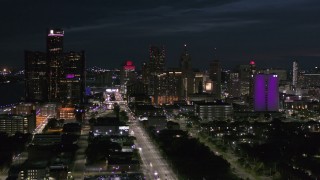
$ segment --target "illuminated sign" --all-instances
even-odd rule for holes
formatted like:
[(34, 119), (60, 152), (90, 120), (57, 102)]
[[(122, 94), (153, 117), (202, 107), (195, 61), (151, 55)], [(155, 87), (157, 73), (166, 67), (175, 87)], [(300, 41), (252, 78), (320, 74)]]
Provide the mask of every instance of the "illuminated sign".
[(129, 126), (119, 126), (119, 130), (129, 130)]
[(75, 77), (75, 75), (73, 74), (67, 74), (66, 77), (67, 79), (71, 79)]
[(208, 91), (212, 91), (212, 82), (207, 82), (205, 85), (205, 90)]
[(127, 62), (126, 60), (124, 67), (123, 65), (124, 70), (133, 71), (135, 70), (135, 66), (134, 66), (132, 61), (128, 60)]
[(57, 31), (55, 32), (54, 30), (50, 30), (48, 36), (57, 36), (61, 37), (64, 36), (64, 32), (62, 31)]
[(118, 89), (106, 89), (106, 92), (118, 92)]

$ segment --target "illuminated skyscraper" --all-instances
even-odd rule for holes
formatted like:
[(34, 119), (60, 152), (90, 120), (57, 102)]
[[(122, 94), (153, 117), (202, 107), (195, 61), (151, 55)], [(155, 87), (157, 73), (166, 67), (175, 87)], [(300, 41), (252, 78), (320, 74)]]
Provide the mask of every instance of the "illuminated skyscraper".
[(46, 53), (40, 52), (25, 51), (25, 96), (27, 101), (47, 101), (48, 99), (48, 95), (47, 88), (48, 90), (47, 75), (47, 70)]
[(191, 57), (187, 49), (187, 45), (185, 43), (183, 53), (181, 54), (180, 63), (180, 70), (182, 73), (182, 83), (183, 83), (181, 87), (183, 88), (183, 94), (182, 92), (183, 97), (179, 97), (185, 100), (188, 100), (188, 96), (189, 94), (193, 94), (195, 91), (195, 77), (194, 73), (192, 69), (191, 61)]
[(155, 74), (162, 73), (164, 71), (165, 59), (165, 51), (164, 47), (161, 47), (151, 46), (149, 50), (150, 59), (149, 64), (150, 72), (153, 73), (157, 73)]
[(121, 69), (120, 76), (121, 93), (126, 94), (127, 92), (127, 86), (130, 81), (132, 82), (132, 81), (136, 80), (135, 66), (132, 61), (128, 60), (126, 60)]
[(278, 79), (277, 75), (271, 74), (256, 74), (254, 77), (254, 110), (257, 111), (278, 111), (279, 109), (279, 96), (278, 83)]
[(256, 73), (256, 65), (255, 61), (251, 60), (249, 64), (249, 94), (248, 98), (249, 108), (251, 111), (253, 108), (253, 103), (254, 105), (253, 101), (254, 91), (253, 93), (254, 89), (254, 77)]
[(148, 84), (148, 93), (149, 95), (154, 97), (155, 101), (153, 102), (156, 104), (158, 104), (157, 99), (159, 92), (158, 85), (159, 87), (158, 79), (158, 75), (164, 72), (165, 58), (165, 51), (164, 47), (161, 47), (151, 46), (149, 50), (149, 56), (150, 60), (148, 64), (147, 63), (147, 68), (143, 70), (147, 70), (146, 79), (143, 80)]
[(250, 72), (249, 87), (249, 97), (253, 97), (253, 85), (254, 81), (253, 83), (254, 76), (256, 73), (256, 66), (255, 61), (251, 60), (249, 64), (250, 64), (250, 69), (249, 74)]
[(171, 69), (167, 71), (162, 73), (157, 76), (157, 89), (156, 94), (154, 97), (154, 101), (158, 104), (171, 104), (175, 101), (179, 101), (179, 98), (183, 97), (185, 92), (185, 88), (183, 86), (183, 80), (181, 71), (180, 71), (176, 69)]
[(84, 51), (78, 52), (73, 52), (63, 53), (63, 43), (64, 31), (60, 29), (49, 29), (47, 32), (47, 44), (46, 42), (47, 49), (46, 53), (42, 52), (35, 52), (25, 51), (25, 66), (26, 88), (26, 101), (47, 101), (60, 102), (70, 104), (81, 104), (84, 100), (85, 78), (85, 56)]
[(85, 53), (86, 52), (83, 51), (79, 52), (72, 52), (64, 53), (64, 57), (62, 67), (62, 75), (59, 80), (59, 98), (61, 102), (71, 104), (80, 104), (84, 102), (85, 84)]
[(48, 66), (49, 94), (49, 101), (53, 101), (59, 99), (60, 89), (59, 90), (60, 84), (60, 78), (61, 78), (63, 74), (62, 69), (64, 55), (63, 52), (63, 43), (64, 31), (60, 29), (48, 29), (47, 36), (47, 61), (49, 68)]

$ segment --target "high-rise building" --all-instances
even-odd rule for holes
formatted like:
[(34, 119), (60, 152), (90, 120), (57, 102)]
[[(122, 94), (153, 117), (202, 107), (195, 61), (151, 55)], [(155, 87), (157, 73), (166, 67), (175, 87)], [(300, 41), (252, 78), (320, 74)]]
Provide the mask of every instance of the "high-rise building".
[(182, 72), (183, 73), (187, 73), (191, 71), (192, 71), (191, 58), (191, 57), (187, 49), (187, 45), (185, 43), (184, 48), (184, 50), (182, 54), (181, 53), (180, 64), (180, 68)]
[(279, 82), (277, 75), (273, 74), (256, 74), (254, 77), (254, 110), (259, 112), (268, 111), (278, 111), (279, 109), (279, 97), (278, 80)]
[[(208, 93), (206, 91), (205, 85), (206, 87), (206, 83), (209, 79), (208, 73), (206, 72), (195, 72), (195, 88), (196, 86), (195, 91), (196, 89), (195, 93), (200, 93), (200, 94), (204, 92)], [(202, 90), (203, 91), (199, 91), (201, 88), (199, 88), (200, 85), (202, 85)]]
[(250, 73), (249, 79), (250, 77), (249, 82), (249, 97), (253, 97), (253, 87), (254, 81), (253, 83), (254, 76), (256, 73), (256, 66), (255, 61), (251, 60), (249, 64), (250, 69), (249, 73)]
[(209, 76), (213, 83), (213, 93), (217, 99), (221, 99), (221, 65), (219, 60), (214, 60), (211, 64), (210, 62)]
[(181, 71), (172, 69), (162, 73), (157, 76), (157, 80), (156, 82), (157, 86), (157, 90), (153, 100), (155, 104), (171, 104), (175, 101), (178, 101), (181, 97), (182, 99), (184, 94), (185, 88), (181, 86), (183, 86), (183, 82), (182, 73)]
[(143, 79), (146, 84), (147, 84), (148, 88), (148, 94), (153, 97), (155, 101), (153, 102), (156, 104), (158, 104), (157, 99), (159, 99), (155, 96), (158, 96), (159, 92), (158, 85), (159, 87), (158, 80), (158, 75), (162, 73), (165, 69), (164, 64), (165, 66), (165, 51), (164, 47), (151, 46), (149, 50), (149, 62), (146, 67), (143, 68), (144, 77)]
[(192, 69), (191, 61), (191, 57), (187, 49), (187, 45), (185, 43), (183, 53), (181, 54), (180, 63), (180, 70), (182, 73), (182, 78), (183, 86), (182, 84), (183, 90), (183, 97), (180, 97), (182, 101), (183, 100), (188, 100), (188, 96), (189, 94), (193, 94), (196, 90), (195, 89), (195, 75)]
[(46, 53), (40, 52), (25, 51), (25, 96), (27, 101), (47, 101), (48, 99), (48, 94), (47, 89), (48, 91), (47, 74), (47, 68)]
[(73, 52), (63, 53), (63, 43), (64, 31), (60, 29), (48, 29), (47, 34), (47, 44), (46, 42), (47, 49), (46, 53), (42, 52), (35, 52), (25, 51), (25, 66), (26, 88), (26, 101), (46, 101), (59, 102), (71, 104), (76, 104), (83, 103), (84, 99), (85, 83), (85, 58), (84, 51), (78, 52)]
[(130, 81), (135, 81), (137, 77), (136, 78), (135, 66), (132, 61), (128, 60), (126, 60), (121, 69), (120, 76), (120, 84), (121, 90), (120, 88), (121, 93), (126, 94), (127, 92), (127, 86)]
[(249, 84), (250, 78), (250, 65), (246, 64), (244, 65), (240, 65), (237, 67), (235, 72), (238, 72), (239, 73), (240, 87), (240, 94), (243, 95), (249, 95), (250, 83)]
[(143, 62), (141, 67), (142, 79), (143, 83), (148, 83), (150, 73), (149, 70), (148, 63), (147, 62)]
[(149, 57), (150, 59), (149, 64), (150, 72), (155, 74), (162, 73), (164, 71), (165, 59), (165, 51), (164, 47), (151, 46), (149, 50)]
[(229, 77), (230, 75), (229, 80), (227, 85), (228, 87), (228, 92), (230, 97), (240, 97), (241, 95), (241, 82), (239, 78), (239, 73), (233, 73), (235, 72), (229, 74)]
[(293, 71), (292, 75), (293, 75), (292, 79), (292, 83), (293, 89), (296, 89), (297, 85), (298, 77), (298, 64), (295, 60), (293, 63)]
[(260, 73), (267, 74), (275, 74), (277, 75), (280, 82), (283, 81), (287, 81), (287, 70), (283, 69), (266, 69), (264, 70), (259, 70)]
[(47, 36), (47, 59), (48, 67), (49, 95), (49, 100), (52, 101), (57, 100), (61, 97), (59, 97), (60, 91), (60, 78), (62, 77), (63, 71), (62, 72), (64, 55), (63, 52), (63, 45), (64, 31), (60, 29), (48, 29)]
[(59, 98), (61, 102), (71, 104), (80, 104), (84, 102), (84, 98), (85, 94), (84, 95), (85, 83), (85, 55), (84, 51), (80, 51), (82, 52), (72, 52), (64, 53), (64, 57), (62, 67), (62, 74), (59, 80)]

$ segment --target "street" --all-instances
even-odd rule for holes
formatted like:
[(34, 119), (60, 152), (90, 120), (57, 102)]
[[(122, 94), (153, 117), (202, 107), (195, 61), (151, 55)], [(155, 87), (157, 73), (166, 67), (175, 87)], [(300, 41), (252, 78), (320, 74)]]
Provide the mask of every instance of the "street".
[[(135, 145), (139, 150), (140, 156), (142, 160), (143, 173), (146, 175), (147, 179), (175, 180), (178, 179), (175, 174), (169, 166), (165, 159), (162, 156), (157, 147), (154, 143), (150, 138), (148, 134), (143, 128), (142, 126), (136, 118), (129, 113), (128, 113), (130, 121), (131, 121), (130, 126), (130, 131), (134, 133), (133, 135), (137, 138), (136, 139)], [(127, 113), (131, 111), (127, 108), (126, 107)]]
[(89, 125), (85, 125), (85, 123), (82, 128), (80, 137), (77, 144), (79, 147), (79, 148), (76, 152), (75, 156), (75, 160), (72, 172), (72, 174), (76, 180), (80, 179), (78, 180), (84, 179), (84, 174), (86, 166), (85, 167), (86, 159), (85, 152), (88, 146), (88, 137), (90, 129)]

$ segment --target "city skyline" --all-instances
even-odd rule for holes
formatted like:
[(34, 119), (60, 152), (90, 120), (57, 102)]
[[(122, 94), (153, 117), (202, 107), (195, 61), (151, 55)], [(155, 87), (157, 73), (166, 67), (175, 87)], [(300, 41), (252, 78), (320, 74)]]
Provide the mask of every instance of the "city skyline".
[[(1, 34), (6, 34), (0, 43), (1, 66), (23, 66), (23, 53), (26, 49), (43, 51), (44, 42), (43, 38), (47, 28), (64, 28), (66, 35), (66, 50), (86, 50), (88, 65), (108, 66), (110, 68), (116, 68), (120, 67), (119, 61), (131, 60), (140, 68), (142, 61), (148, 61), (148, 50), (151, 45), (159, 46), (164, 45), (166, 49), (166, 67), (177, 67), (179, 63), (179, 58), (183, 50), (183, 44), (187, 44), (192, 60), (199, 62), (195, 68), (204, 69), (214, 58), (214, 48), (217, 48), (217, 55), (221, 62), (222, 67), (230, 67), (235, 64), (245, 64), (253, 58), (260, 67), (272, 67), (291, 68), (291, 63), (295, 60), (299, 62), (302, 68), (307, 68), (314, 65), (319, 56), (318, 52), (320, 48), (318, 44), (319, 38), (315, 32), (319, 31), (320, 25), (316, 18), (319, 13), (317, 9), (320, 3), (314, 0), (308, 1), (300, 0), (273, 2), (245, 0), (231, 1), (180, 1), (171, 2), (167, 1), (153, 2), (140, 1), (132, 2), (128, 1), (116, 2), (91, 2), (85, 1), (69, 2), (29, 2), (3, 1), (1, 8), (3, 27), (8, 27), (0, 29)], [(8, 17), (11, 11), (19, 12)], [(75, 10), (69, 10), (72, 6)]]
[(166, 0), (150, 1), (144, 0), (100, 1), (76, 0), (35, 1), (1, 0), (0, 19), (2, 23), (0, 47), (0, 130), (0, 179), (41, 179), (94, 180), (102, 179), (137, 180), (148, 180), (249, 179), (320, 179), (320, 44), (319, 0), (284, 0), (276, 1), (254, 0)]

